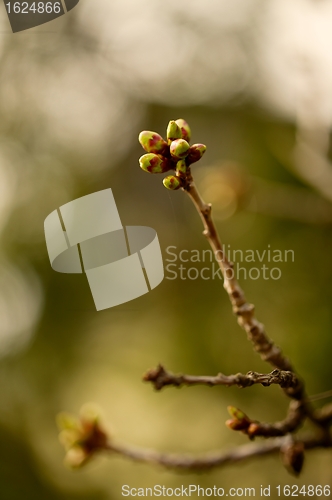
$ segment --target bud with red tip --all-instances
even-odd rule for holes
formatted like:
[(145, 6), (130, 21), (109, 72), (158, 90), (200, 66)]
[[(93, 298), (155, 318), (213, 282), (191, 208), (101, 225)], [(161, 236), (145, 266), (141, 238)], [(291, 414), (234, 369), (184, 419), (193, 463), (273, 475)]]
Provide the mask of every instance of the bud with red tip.
[(176, 165), (176, 175), (181, 177), (185, 177), (187, 172), (187, 168), (186, 161), (185, 159), (183, 160), (179, 160)]
[(188, 154), (189, 149), (190, 147), (188, 143), (188, 142), (183, 139), (177, 139), (172, 142), (170, 146), (170, 151), (171, 155), (174, 159), (179, 160), (185, 158)]
[(182, 184), (179, 178), (171, 175), (164, 178), (163, 183), (166, 188), (170, 190), (178, 190), (182, 185)]
[(206, 145), (202, 144), (195, 144), (190, 147), (188, 154), (187, 159), (188, 166), (189, 165), (196, 162), (200, 160), (204, 154), (206, 150)]
[(181, 130), (177, 123), (173, 120), (169, 122), (167, 129), (167, 136), (168, 144), (170, 145), (172, 141), (182, 138)]
[(178, 119), (174, 122), (180, 127), (181, 131), (181, 137), (188, 142), (190, 141), (191, 137), (191, 130), (187, 122), (183, 119)]
[(246, 431), (250, 425), (251, 421), (247, 415), (237, 408), (230, 405), (227, 409), (232, 418), (232, 419), (226, 421), (226, 426), (233, 430), (237, 430)]
[(139, 141), (145, 151), (149, 152), (147, 153), (164, 154), (167, 150), (167, 144), (161, 136), (155, 132), (149, 131), (142, 131), (139, 135)]
[(169, 160), (161, 155), (153, 154), (154, 153), (149, 153), (140, 157), (139, 162), (141, 168), (145, 171), (151, 173), (164, 173), (171, 169), (172, 167)]

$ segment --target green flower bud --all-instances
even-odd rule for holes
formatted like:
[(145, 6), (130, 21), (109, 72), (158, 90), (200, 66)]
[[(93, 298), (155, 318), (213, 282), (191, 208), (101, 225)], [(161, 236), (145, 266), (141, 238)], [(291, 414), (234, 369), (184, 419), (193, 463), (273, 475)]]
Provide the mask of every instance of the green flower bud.
[(170, 152), (173, 158), (179, 160), (185, 158), (188, 154), (189, 149), (190, 147), (188, 143), (188, 142), (183, 139), (177, 139), (172, 142), (170, 146)]
[(162, 154), (166, 152), (167, 148), (167, 144), (161, 136), (155, 132), (149, 131), (142, 131), (139, 135), (139, 141), (145, 151), (149, 153)]
[(176, 190), (180, 188), (181, 187), (181, 183), (180, 179), (172, 175), (171, 175), (164, 178), (163, 183), (166, 188), (170, 190)]
[(191, 130), (187, 122), (183, 119), (178, 119), (174, 122), (180, 127), (181, 131), (181, 138), (189, 142), (191, 138)]
[(232, 417), (240, 421), (245, 420), (249, 421), (248, 417), (239, 409), (233, 406), (228, 406), (227, 410)]
[(180, 176), (185, 176), (187, 172), (187, 169), (186, 160), (180, 160), (177, 162), (176, 169), (176, 174)]
[(232, 418), (231, 420), (227, 420), (226, 422), (226, 426), (233, 430), (236, 430), (247, 431), (251, 423), (251, 421), (247, 416), (247, 415), (237, 408), (233, 406), (228, 406), (228, 411)]
[(167, 136), (168, 144), (170, 145), (172, 141), (182, 138), (182, 135), (181, 130), (177, 123), (173, 120), (169, 122), (167, 129)]
[(149, 153), (140, 157), (139, 162), (141, 168), (145, 171), (151, 173), (164, 173), (171, 169), (172, 167), (169, 160), (161, 155), (153, 154), (154, 153)]
[(190, 147), (189, 152), (187, 159), (187, 163), (190, 164), (194, 163), (200, 160), (205, 152), (207, 148), (206, 149), (206, 145), (202, 144), (195, 144)]

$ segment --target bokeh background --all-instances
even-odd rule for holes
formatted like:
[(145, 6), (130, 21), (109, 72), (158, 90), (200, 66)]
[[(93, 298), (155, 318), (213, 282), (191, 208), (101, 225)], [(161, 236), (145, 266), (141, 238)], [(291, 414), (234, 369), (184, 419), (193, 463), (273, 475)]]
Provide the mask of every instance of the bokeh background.
[(111, 186), (124, 224), (151, 226), (157, 230), (164, 254), (170, 244), (182, 249), (208, 249), (206, 240), (201, 235), (201, 223), (190, 201), (182, 192), (168, 193), (162, 185), (162, 177), (141, 172), (137, 160), (142, 153), (136, 137), (143, 128), (164, 134), (169, 120), (183, 117), (191, 124), (194, 142), (203, 142), (209, 147), (204, 158), (193, 170), (204, 197), (213, 203), (216, 221), (224, 243), (235, 249), (262, 251), (268, 248), (294, 251), (294, 262), (280, 263), (280, 280), (247, 280), (240, 282), (271, 337), (282, 346), (306, 381), (309, 395), (331, 389), (332, 174), (330, 136), (332, 113), (332, 2), (328, 0), (170, 0), (164, 3), (151, 0), (83, 0), (70, 13), (48, 24), (13, 35), (3, 5), (0, 10), (0, 359), (0, 497), (4, 500), (86, 499), (101, 500), (120, 498), (123, 483), (133, 487), (189, 485), (259, 488), (261, 484), (331, 484), (332, 452), (320, 450), (309, 453), (301, 479), (290, 478), (276, 455), (204, 474), (178, 474), (151, 466), (134, 464), (117, 457), (98, 458), (83, 470), (74, 473), (63, 466), (64, 452), (58, 442), (55, 416), (61, 409), (77, 413), (82, 404), (93, 400), (104, 410), (105, 423), (119, 440), (164, 451), (199, 454), (245, 443), (246, 438), (225, 428), (228, 404), (238, 406), (258, 421), (276, 421), (284, 417), (288, 403), (279, 387), (170, 389), (157, 393), (140, 379), (145, 371), (161, 361), (174, 372), (209, 374), (270, 370), (253, 351), (234, 318), (220, 280), (165, 280), (157, 289), (135, 301), (97, 313), (84, 275), (61, 275), (51, 270), (44, 240), (43, 221), (58, 206), (79, 197)]

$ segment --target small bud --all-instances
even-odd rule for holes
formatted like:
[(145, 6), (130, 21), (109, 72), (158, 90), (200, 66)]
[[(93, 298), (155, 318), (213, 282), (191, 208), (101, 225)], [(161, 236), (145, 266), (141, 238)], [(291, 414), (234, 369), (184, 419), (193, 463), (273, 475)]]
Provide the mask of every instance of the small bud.
[(229, 414), (234, 418), (241, 421), (242, 420), (247, 419), (245, 420), (249, 420), (247, 416), (242, 411), (237, 408), (233, 406), (228, 406), (227, 411), (228, 409)]
[(249, 427), (251, 423), (250, 419), (242, 411), (237, 408), (233, 406), (229, 406), (227, 409), (232, 418), (231, 420), (227, 420), (226, 422), (226, 426), (233, 430), (239, 430), (246, 431)]
[(185, 176), (187, 172), (187, 168), (186, 161), (184, 160), (179, 160), (176, 165), (176, 175), (183, 177)]
[(163, 183), (166, 188), (170, 190), (176, 190), (180, 188), (181, 187), (181, 183), (180, 179), (172, 175), (171, 175), (164, 178)]
[(235, 419), (230, 419), (225, 422), (225, 425), (232, 430), (239, 431), (246, 430), (248, 426), (247, 422), (245, 422)]
[(248, 428), (248, 435), (253, 438), (255, 437), (260, 429), (260, 427), (258, 423), (251, 423)]
[(65, 463), (68, 467), (73, 468), (79, 468), (83, 466), (87, 462), (90, 457), (90, 455), (81, 447), (74, 447), (69, 450), (68, 451), (65, 457)]
[(292, 441), (281, 448), (281, 457), (284, 465), (289, 472), (294, 475), (298, 476), (302, 470), (304, 462), (304, 447), (303, 443)]
[(151, 173), (164, 173), (171, 169), (172, 167), (168, 159), (164, 158), (162, 155), (152, 154), (154, 153), (149, 153), (140, 157), (139, 162), (141, 168), (145, 171)]
[(170, 152), (173, 158), (178, 160), (186, 157), (190, 148), (188, 142), (183, 139), (177, 139), (172, 142), (170, 146)]
[(177, 119), (176, 122), (176, 124), (180, 127), (181, 131), (181, 138), (189, 142), (191, 138), (191, 131), (189, 126), (187, 122), (183, 119)]
[(139, 141), (145, 151), (149, 153), (162, 154), (166, 152), (167, 148), (167, 144), (161, 136), (155, 132), (149, 131), (142, 131), (139, 135)]
[(168, 144), (170, 145), (172, 141), (182, 138), (181, 130), (177, 123), (173, 120), (169, 122), (167, 129), (167, 136)]
[(195, 144), (190, 147), (187, 159), (187, 163), (190, 164), (194, 163), (200, 160), (205, 152), (207, 148), (206, 149), (206, 145), (202, 144)]

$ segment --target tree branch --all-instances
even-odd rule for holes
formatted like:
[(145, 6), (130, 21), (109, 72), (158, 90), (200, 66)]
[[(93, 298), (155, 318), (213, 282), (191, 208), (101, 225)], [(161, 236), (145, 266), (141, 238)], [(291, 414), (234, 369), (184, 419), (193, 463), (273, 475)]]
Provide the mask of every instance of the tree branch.
[(182, 374), (175, 374), (165, 369), (163, 365), (159, 364), (157, 368), (149, 370), (143, 377), (144, 381), (153, 383), (156, 390), (160, 390), (166, 386), (172, 386), (179, 387), (184, 385), (188, 386), (197, 385), (202, 385), (213, 386), (222, 385), (227, 387), (236, 385), (241, 388), (246, 388), (256, 384), (260, 384), (266, 387), (273, 384), (280, 385), (281, 388), (291, 388), (295, 391), (301, 383), (296, 375), (290, 371), (284, 371), (277, 369), (268, 374), (262, 374), (250, 371), (246, 374), (239, 373), (234, 375), (227, 376), (221, 373), (215, 376), (197, 376)]
[[(263, 324), (256, 319), (254, 311), (254, 305), (247, 302), (246, 298), (243, 291), (236, 280), (233, 268), (233, 264), (228, 259), (220, 240), (213, 220), (211, 214), (212, 209), (211, 204), (206, 204), (201, 197), (197, 189), (189, 170), (185, 187), (183, 189), (189, 196), (199, 214), (204, 226), (204, 233), (213, 251), (224, 278), (224, 287), (227, 292), (232, 305), (233, 311), (237, 316), (239, 325), (246, 331), (248, 338), (253, 344), (255, 349), (260, 355), (263, 360), (268, 362), (274, 367), (280, 370), (294, 372), (293, 366), (289, 360), (267, 335)], [(299, 381), (296, 388), (291, 387), (284, 389), (287, 395), (295, 399), (304, 399), (304, 390), (303, 383)]]
[(253, 421), (249, 426), (245, 432), (251, 439), (257, 436), (259, 436), (267, 438), (280, 436), (284, 436), (295, 431), (300, 428), (304, 421), (306, 417), (306, 409), (304, 403), (295, 400), (290, 403), (287, 416), (284, 420), (272, 424), (257, 422)]
[[(291, 388), (295, 389), (299, 383), (297, 376), (292, 372), (281, 371), (277, 369), (268, 374), (262, 374), (255, 372), (249, 372), (245, 375), (240, 373), (233, 375), (227, 376), (221, 373), (216, 376), (197, 376), (177, 374), (167, 371), (160, 363), (157, 368), (149, 370), (142, 379), (147, 382), (151, 382), (156, 390), (160, 390), (164, 387), (169, 386), (179, 387), (183, 386), (202, 385), (213, 386), (220, 385), (228, 387), (236, 385), (241, 388), (246, 388), (256, 384), (260, 384), (264, 386), (269, 386), (273, 384), (279, 385), (283, 388)], [(269, 437), (283, 436), (298, 429), (302, 424), (306, 416), (306, 402), (293, 400), (290, 404), (286, 418), (282, 421), (271, 424), (254, 421), (245, 416), (245, 425), (242, 424), (233, 426), (231, 420), (228, 426), (234, 430), (240, 430), (246, 434), (252, 439), (256, 436)], [(326, 420), (321, 415), (317, 416), (319, 423)]]
[(281, 349), (274, 344), (272, 340), (268, 337), (262, 324), (257, 321), (254, 314), (254, 306), (247, 302), (243, 291), (240, 287), (235, 277), (233, 269), (233, 264), (229, 261), (221, 243), (214, 223), (211, 214), (212, 207), (211, 204), (206, 204), (202, 199), (190, 174), (189, 181), (184, 189), (194, 204), (200, 216), (204, 226), (204, 233), (214, 253), (224, 278), (224, 287), (228, 294), (233, 308), (233, 312), (237, 315), (239, 324), (247, 333), (249, 339), (254, 345), (255, 350), (260, 354), (262, 359), (268, 362), (273, 366), (281, 370), (290, 371), (294, 371), (290, 362), (282, 353)]
[[(266, 442), (242, 445), (225, 452), (218, 452), (201, 457), (193, 457), (182, 455), (178, 455), (163, 453), (159, 453), (153, 450), (141, 448), (136, 448), (126, 445), (110, 442), (104, 450), (117, 454), (134, 461), (160, 465), (164, 467), (174, 469), (178, 471), (183, 470), (209, 470), (214, 468), (245, 461), (251, 458), (266, 455), (270, 455), (274, 453), (279, 452), (289, 443), (289, 435), (284, 437), (272, 439)], [(303, 444), (304, 449), (312, 449), (322, 447), (331, 447), (331, 440), (323, 436), (318, 437), (311, 435), (306, 435), (297, 441)]]

